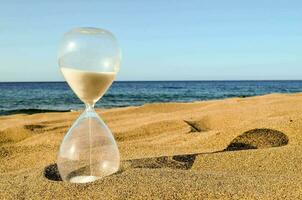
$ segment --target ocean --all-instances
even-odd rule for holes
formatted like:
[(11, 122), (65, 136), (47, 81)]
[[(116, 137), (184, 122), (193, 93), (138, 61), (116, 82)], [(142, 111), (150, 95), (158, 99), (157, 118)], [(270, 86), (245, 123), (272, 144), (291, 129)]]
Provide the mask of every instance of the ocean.
[[(97, 108), (107, 108), (131, 106), (139, 106), (147, 103), (166, 102), (188, 102), (201, 101), (215, 99), (223, 99), (233, 97), (245, 97), (275, 93), (291, 93), (302, 92), (302, 81), (115, 81), (111, 87), (100, 101), (96, 105)], [(84, 105), (73, 93), (66, 82), (2, 82), (0, 85), (0, 115), (20, 113), (29, 113), (59, 111), (66, 111), (83, 109)]]

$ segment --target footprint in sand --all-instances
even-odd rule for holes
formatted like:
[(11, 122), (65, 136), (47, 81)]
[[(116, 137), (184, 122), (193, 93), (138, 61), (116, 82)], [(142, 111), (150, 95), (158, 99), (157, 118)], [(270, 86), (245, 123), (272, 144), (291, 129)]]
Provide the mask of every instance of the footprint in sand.
[(21, 141), (27, 138), (32, 136), (34, 134), (38, 133), (42, 133), (44, 130), (45, 126), (41, 125), (26, 125), (22, 126), (19, 126), (8, 128), (4, 130), (0, 131), (0, 145), (2, 144), (9, 143), (13, 143)]
[(122, 166), (124, 169), (139, 168), (149, 168), (153, 169), (158, 168), (165, 168), (176, 169), (187, 170), (191, 168), (195, 160), (196, 156), (195, 154), (190, 154), (192, 155), (183, 155), (165, 156), (148, 158), (129, 160), (124, 162)]
[(264, 128), (262, 129), (253, 129), (245, 132), (239, 136), (234, 139), (228, 146), (225, 150), (226, 151), (246, 150), (251, 149), (261, 149), (265, 148), (278, 147), (287, 145), (289, 140), (287, 136), (283, 133), (277, 130)]

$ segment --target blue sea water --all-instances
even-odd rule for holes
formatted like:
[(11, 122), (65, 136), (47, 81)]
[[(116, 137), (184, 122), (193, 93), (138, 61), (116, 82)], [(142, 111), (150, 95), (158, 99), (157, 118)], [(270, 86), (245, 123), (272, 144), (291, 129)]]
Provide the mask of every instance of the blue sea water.
[[(96, 107), (106, 108), (142, 105), (146, 103), (163, 102), (187, 102), (229, 98), (230, 97), (244, 97), (260, 95), (272, 93), (289, 93), (302, 92), (302, 81), (116, 81), (111, 87), (100, 101), (96, 105)], [(0, 115), (25, 112), (54, 111), (61, 111), (83, 109), (84, 105), (73, 93), (69, 87), (65, 82), (4, 82), (0, 84)]]

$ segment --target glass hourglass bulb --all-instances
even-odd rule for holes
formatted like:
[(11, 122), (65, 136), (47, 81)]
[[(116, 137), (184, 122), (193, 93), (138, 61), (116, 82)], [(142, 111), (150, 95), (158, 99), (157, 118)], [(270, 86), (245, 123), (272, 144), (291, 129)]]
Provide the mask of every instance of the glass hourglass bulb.
[(75, 28), (65, 34), (60, 46), (58, 60), (61, 71), (65, 79), (73, 91), (86, 106), (86, 109), (74, 123), (65, 136), (59, 150), (57, 161), (58, 169), (63, 181), (78, 183), (84, 183), (91, 182), (108, 175), (115, 173), (119, 168), (120, 159), (118, 147), (110, 130), (96, 113), (94, 109), (94, 105), (105, 93), (112, 83), (119, 69), (121, 57), (120, 49), (114, 36), (109, 32), (105, 30), (96, 28)]

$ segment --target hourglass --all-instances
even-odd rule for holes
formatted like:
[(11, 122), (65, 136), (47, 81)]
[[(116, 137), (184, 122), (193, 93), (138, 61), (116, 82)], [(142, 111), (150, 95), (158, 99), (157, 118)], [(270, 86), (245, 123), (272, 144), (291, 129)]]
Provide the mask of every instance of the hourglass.
[(85, 110), (71, 127), (65, 136), (59, 150), (57, 162), (59, 172), (63, 181), (75, 183), (84, 183), (91, 182), (114, 173), (118, 171), (120, 160), (118, 147), (110, 130), (96, 113), (94, 109), (95, 104), (104, 94), (113, 82), (116, 74), (119, 70), (121, 55), (116, 39), (111, 33), (105, 30), (96, 28), (76, 28), (66, 33), (63, 38), (59, 51), (58, 62), (62, 73), (65, 79), (73, 91), (86, 106)]

